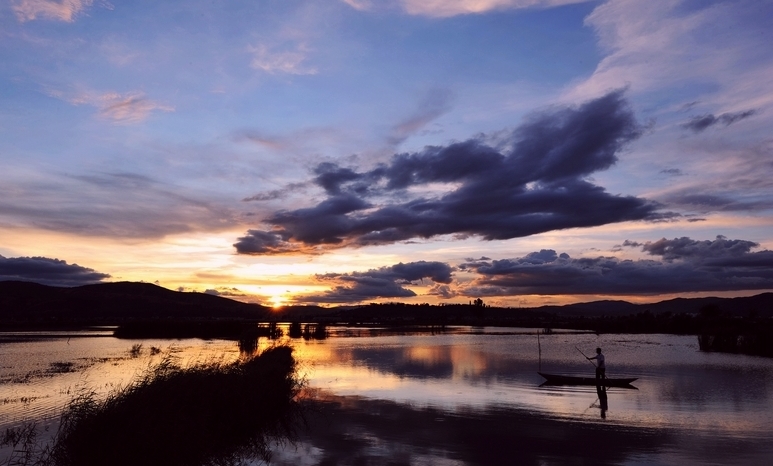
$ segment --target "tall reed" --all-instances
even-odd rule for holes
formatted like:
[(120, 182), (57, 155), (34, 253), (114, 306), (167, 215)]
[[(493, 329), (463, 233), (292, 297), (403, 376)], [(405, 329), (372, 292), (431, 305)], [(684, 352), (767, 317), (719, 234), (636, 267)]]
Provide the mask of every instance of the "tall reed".
[(166, 358), (135, 381), (100, 400), (93, 391), (84, 390), (74, 397), (65, 409), (53, 444), (45, 456), (27, 464), (38, 464), (46, 466), (123, 465), (154, 465), (175, 466), (222, 465), (239, 464), (243, 458), (256, 458), (267, 462), (271, 457), (271, 441), (285, 441), (293, 437), (300, 415), (297, 396), (303, 385), (297, 375), (296, 364), (289, 346), (275, 346), (258, 355), (229, 364), (210, 363), (184, 368), (177, 366), (170, 358)]

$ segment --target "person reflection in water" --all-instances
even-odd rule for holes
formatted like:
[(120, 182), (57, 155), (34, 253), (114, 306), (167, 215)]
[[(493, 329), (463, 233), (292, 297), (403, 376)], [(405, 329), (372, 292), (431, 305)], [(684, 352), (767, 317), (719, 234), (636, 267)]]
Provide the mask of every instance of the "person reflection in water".
[(597, 359), (596, 372), (596, 378), (597, 380), (606, 378), (605, 373), (605, 357), (602, 353), (602, 348), (596, 348), (597, 355), (593, 357), (587, 357), (588, 361), (589, 360)]
[(600, 414), (602, 419), (606, 419), (606, 412), (608, 409), (608, 401), (607, 392), (605, 387), (599, 384), (596, 388), (599, 401)]

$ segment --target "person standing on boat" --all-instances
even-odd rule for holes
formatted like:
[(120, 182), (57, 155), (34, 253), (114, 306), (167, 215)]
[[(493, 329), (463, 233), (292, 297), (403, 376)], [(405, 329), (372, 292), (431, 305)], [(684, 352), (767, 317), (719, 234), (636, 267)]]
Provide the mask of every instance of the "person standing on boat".
[(597, 355), (593, 357), (587, 357), (588, 360), (597, 359), (596, 372), (596, 379), (606, 379), (605, 372), (605, 357), (602, 353), (601, 348), (596, 348)]

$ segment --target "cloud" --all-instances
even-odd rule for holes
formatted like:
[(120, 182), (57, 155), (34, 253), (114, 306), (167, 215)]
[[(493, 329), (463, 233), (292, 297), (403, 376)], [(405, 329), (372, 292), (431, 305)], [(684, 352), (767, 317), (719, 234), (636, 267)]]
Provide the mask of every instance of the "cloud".
[(238, 143), (247, 142), (251, 145), (259, 147), (261, 151), (267, 151), (278, 155), (285, 163), (290, 156), (301, 160), (311, 153), (319, 153), (321, 147), (332, 148), (333, 153), (350, 152), (352, 140), (357, 138), (349, 129), (331, 126), (314, 126), (296, 129), (283, 134), (270, 133), (257, 129), (244, 129), (236, 131), (232, 134), (232, 140)]
[(272, 74), (313, 75), (318, 73), (317, 69), (306, 65), (306, 63), (310, 49), (306, 43), (302, 42), (298, 43), (288, 43), (279, 45), (271, 46), (264, 44), (259, 44), (255, 46), (250, 46), (248, 49), (252, 55), (251, 68), (266, 72)]
[(256, 201), (268, 201), (272, 200), (283, 199), (307, 187), (307, 183), (292, 183), (287, 186), (279, 189), (262, 192), (241, 200), (245, 202)]
[(700, 133), (710, 127), (721, 123), (727, 126), (736, 122), (754, 115), (756, 112), (753, 110), (747, 110), (747, 111), (731, 113), (724, 113), (718, 116), (712, 114), (708, 114), (694, 117), (682, 125), (685, 128), (691, 130), (696, 133)]
[(393, 146), (397, 146), (404, 141), (410, 136), (423, 128), (429, 123), (450, 110), (452, 98), (452, 94), (449, 90), (435, 89), (427, 94), (419, 104), (417, 111), (403, 120), (394, 125), (391, 134), (388, 138), (388, 143)]
[(545, 8), (577, 3), (581, 3), (588, 0), (392, 0), (385, 2), (371, 0), (342, 0), (347, 4), (360, 11), (370, 10), (384, 7), (384, 3), (391, 8), (397, 8), (411, 15), (417, 15), (442, 18), (468, 14), (480, 14), (493, 11), (529, 8)]
[(169, 106), (163, 105), (145, 98), (142, 94), (138, 94), (122, 95), (113, 93), (103, 95), (100, 99), (102, 103), (100, 111), (100, 115), (115, 122), (126, 123), (136, 123), (145, 120), (152, 111), (158, 110), (166, 112), (171, 112), (175, 109)]
[(388, 163), (379, 165), (367, 172), (327, 162), (317, 165), (313, 181), (328, 197), (312, 207), (278, 211), (263, 221), (273, 227), (269, 230), (252, 230), (235, 244), (237, 251), (256, 254), (284, 253), (312, 249), (319, 251), (335, 248), (385, 244), (444, 235), (479, 236), (486, 240), (507, 239), (567, 228), (595, 226), (624, 221), (664, 219), (674, 214), (657, 213), (657, 204), (635, 197), (614, 195), (584, 179), (592, 173), (609, 168), (617, 161), (617, 154), (625, 145), (640, 136), (640, 129), (620, 90), (576, 107), (562, 107), (534, 115), (519, 127), (489, 145), (480, 137), (444, 146), (427, 147), (421, 152), (395, 154)]
[(42, 173), (39, 181), (19, 180), (7, 180), (1, 188), (0, 192), (14, 192), (13, 196), (0, 196), (0, 218), (7, 225), (36, 228), (85, 236), (96, 236), (116, 238), (156, 238), (171, 234), (196, 231), (215, 231), (231, 228), (239, 223), (236, 213), (229, 209), (210, 200), (203, 200), (199, 192), (193, 193), (183, 188), (163, 183), (143, 175), (130, 173), (100, 173), (74, 176), (50, 175)]
[(255, 230), (248, 230), (245, 236), (238, 238), (234, 246), (239, 254), (269, 255), (267, 254), (289, 254), (301, 252), (301, 248), (288, 242), (289, 236), (286, 232), (275, 232)]
[(148, 118), (153, 111), (174, 112), (175, 108), (146, 98), (142, 92), (134, 92), (123, 94), (115, 92), (95, 92), (91, 91), (81, 92), (70, 92), (53, 89), (47, 89), (47, 93), (52, 97), (66, 101), (74, 105), (88, 105), (98, 109), (100, 117), (121, 124), (131, 124), (141, 122)]
[(683, 176), (684, 174), (680, 169), (672, 168), (670, 169), (664, 169), (660, 171), (660, 173), (665, 175), (672, 176)]
[[(631, 0), (616, 0), (599, 4), (585, 21), (597, 34), (604, 56), (590, 77), (567, 88), (565, 99), (579, 99), (597, 95), (607, 89), (625, 86), (643, 109), (658, 121), (644, 143), (621, 170), (628, 170), (632, 180), (642, 175), (641, 168), (655, 157), (668, 166), (677, 166), (689, 174), (660, 187), (650, 186), (649, 198), (683, 214), (688, 222), (689, 215), (720, 211), (759, 213), (773, 208), (773, 183), (770, 176), (771, 144), (769, 136), (762, 130), (772, 114), (767, 110), (773, 103), (773, 82), (768, 78), (773, 70), (773, 54), (770, 47), (761, 47), (759, 38), (770, 28), (767, 20), (773, 12), (773, 4), (766, 2), (696, 2), (665, 0), (656, 3)], [(663, 96), (679, 97), (668, 105), (659, 105)], [(703, 135), (699, 138), (682, 138), (679, 132)]]
[(30, 281), (53, 286), (77, 286), (99, 282), (110, 277), (110, 275), (97, 272), (92, 269), (73, 264), (68, 264), (63, 260), (40, 257), (25, 257), (7, 258), (0, 255), (0, 281), (16, 280), (23, 281)]
[(68, 22), (73, 22), (78, 15), (93, 4), (93, 0), (14, 0), (12, 3), (12, 8), (17, 18), (20, 22), (24, 22), (39, 19), (45, 19), (58, 20)]
[(693, 240), (687, 237), (676, 238), (671, 240), (664, 238), (654, 242), (647, 242), (640, 245), (643, 251), (655, 256), (661, 256), (665, 261), (670, 262), (677, 260), (716, 260), (731, 257), (735, 258), (746, 255), (754, 248), (758, 247), (759, 243), (743, 240), (729, 240), (725, 237), (720, 235), (713, 241), (707, 240), (703, 241)]
[(584, 21), (595, 30), (605, 55), (589, 78), (566, 90), (569, 98), (587, 98), (605, 91), (627, 85), (638, 94), (668, 90), (685, 95), (689, 106), (694, 105), (696, 96), (704, 103), (722, 106), (764, 108), (771, 105), (770, 63), (771, 54), (767, 47), (760, 47), (760, 37), (770, 28), (767, 19), (771, 14), (771, 5), (767, 2), (691, 2), (679, 0), (664, 0), (657, 2), (643, 2), (636, 0), (614, 0), (600, 3)]
[(447, 263), (420, 261), (410, 263), (401, 263), (388, 267), (383, 267), (362, 272), (353, 272), (349, 274), (342, 274), (334, 273), (315, 276), (318, 281), (337, 284), (330, 290), (320, 295), (305, 295), (296, 297), (295, 301), (299, 302), (326, 303), (354, 303), (377, 298), (406, 298), (416, 296), (415, 292), (404, 286), (422, 281), (426, 278), (437, 284), (448, 284), (452, 282), (451, 274), (453, 270)]
[(141, 93), (137, 93), (121, 94), (113, 92), (99, 94), (89, 93), (83, 93), (67, 100), (76, 105), (90, 105), (98, 108), (100, 116), (117, 123), (124, 123), (129, 124), (143, 121), (154, 111), (172, 112), (175, 108), (148, 99)]
[(750, 189), (748, 193), (738, 192), (738, 187), (733, 191), (728, 191), (719, 186), (692, 185), (661, 196), (660, 201), (674, 207), (689, 209), (703, 213), (714, 212), (744, 211), (749, 212), (759, 212), (773, 209), (773, 199), (761, 192), (757, 193)]
[(249, 296), (237, 288), (233, 287), (219, 287), (221, 288), (206, 289), (203, 293), (223, 297), (230, 297), (241, 298)]
[(514, 259), (468, 262), (460, 265), (459, 269), (477, 273), (478, 277), (461, 291), (469, 296), (505, 296), (521, 294), (596, 294), (607, 295), (652, 294), (773, 289), (773, 251), (750, 252), (759, 245), (746, 240), (729, 240), (719, 235), (714, 241), (703, 241), (681, 238), (641, 243), (627, 240), (624, 245), (630, 247), (640, 247), (650, 255), (659, 256), (663, 260), (625, 260), (614, 257), (572, 258), (567, 254), (558, 254), (553, 250), (544, 250)]

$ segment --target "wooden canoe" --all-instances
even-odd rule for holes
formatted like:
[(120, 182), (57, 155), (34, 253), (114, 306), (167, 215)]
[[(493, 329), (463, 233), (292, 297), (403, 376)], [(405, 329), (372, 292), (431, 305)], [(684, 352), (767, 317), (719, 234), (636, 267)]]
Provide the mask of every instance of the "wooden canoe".
[(593, 386), (602, 385), (608, 387), (628, 387), (634, 381), (638, 378), (610, 378), (602, 379), (602, 383), (598, 385), (596, 377), (583, 377), (562, 375), (550, 374), (539, 372), (537, 373), (546, 379), (546, 384), (557, 385), (586, 385)]

